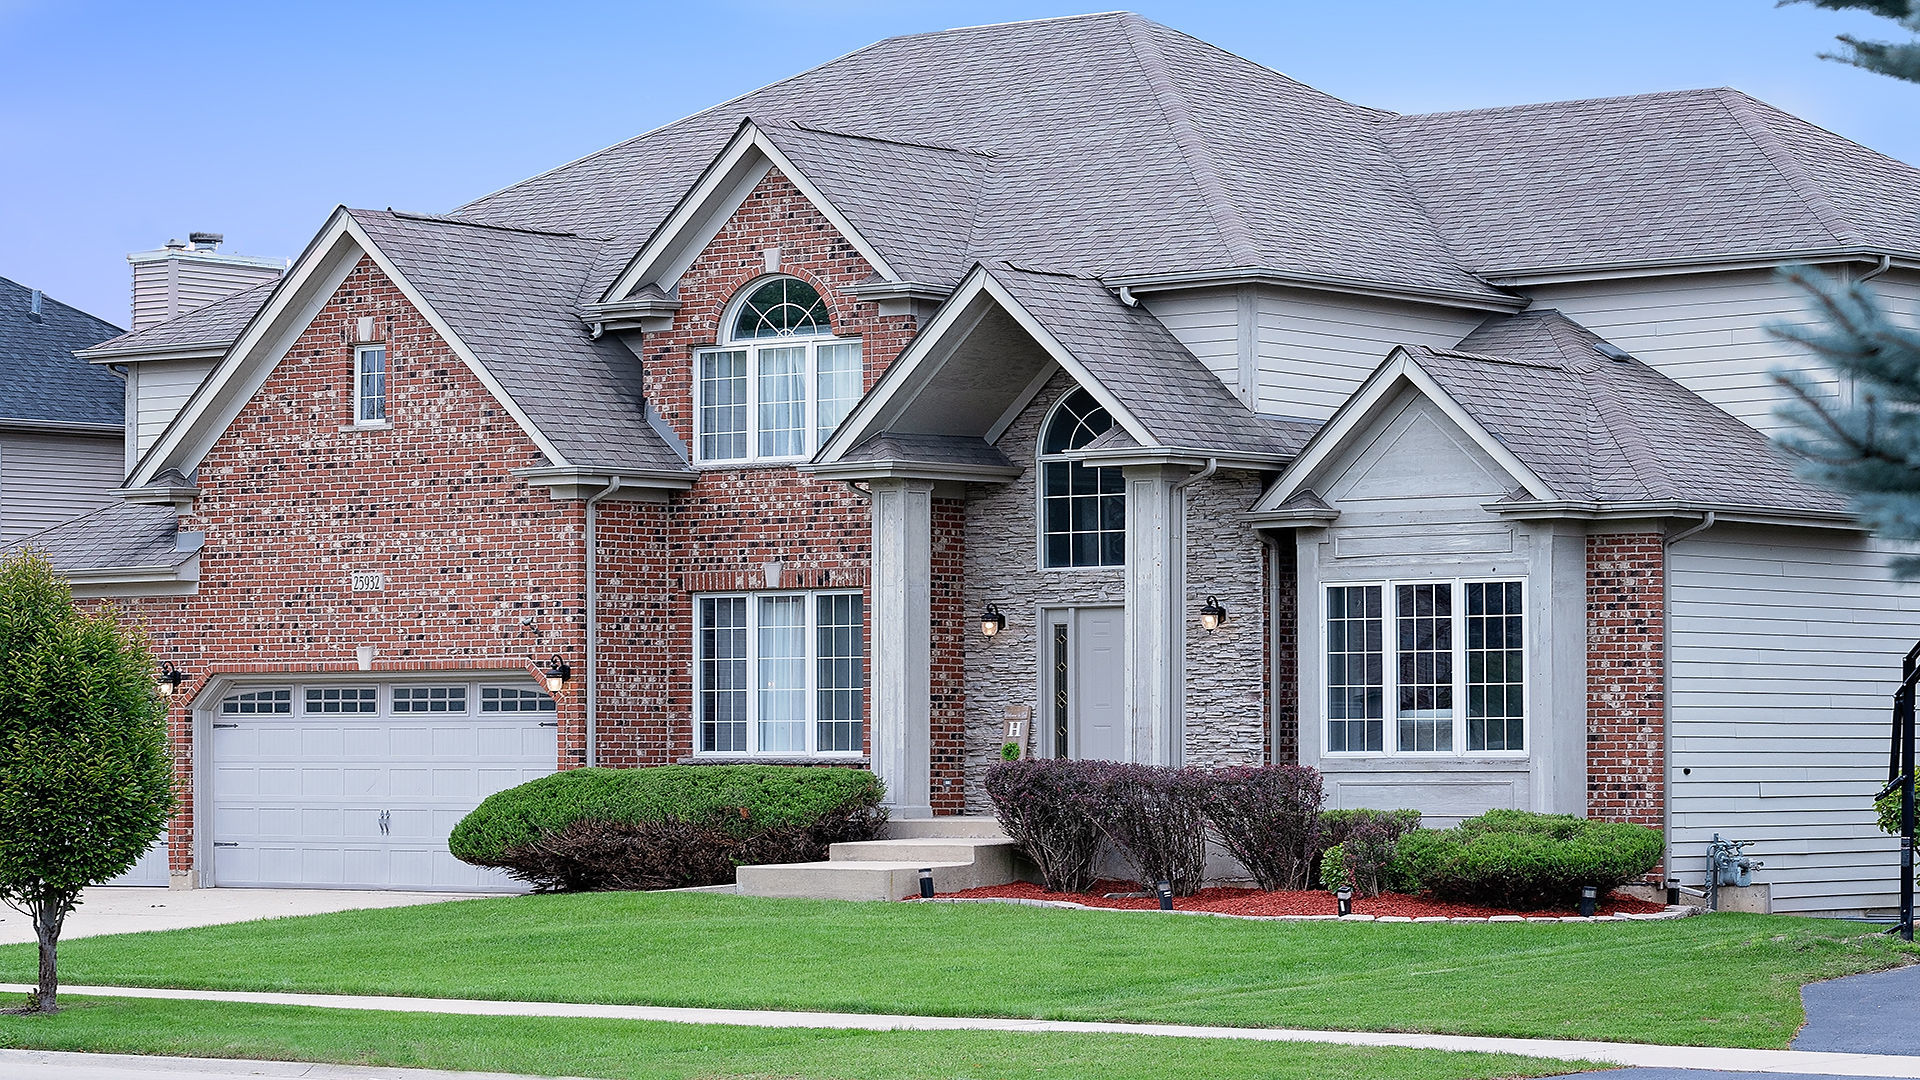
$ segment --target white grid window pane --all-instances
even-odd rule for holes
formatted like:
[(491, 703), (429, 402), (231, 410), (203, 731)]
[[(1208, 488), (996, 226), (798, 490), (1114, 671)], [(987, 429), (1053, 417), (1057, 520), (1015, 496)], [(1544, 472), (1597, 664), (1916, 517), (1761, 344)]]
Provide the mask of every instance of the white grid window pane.
[(816, 664), (817, 750), (824, 752), (857, 752), (863, 749), (862, 715), (863, 709), (863, 602), (859, 595), (824, 595), (817, 597)]
[(356, 420), (362, 423), (373, 423), (386, 420), (387, 357), (385, 348), (359, 349), (356, 354), (356, 377), (358, 408)]
[(398, 713), (463, 713), (467, 711), (467, 690), (465, 686), (401, 687), (393, 689), (393, 712)]
[(304, 712), (311, 714), (370, 714), (378, 711), (378, 689), (373, 687), (350, 687), (346, 688), (306, 688)]
[(858, 342), (819, 345), (816, 358), (817, 372), (817, 439), (822, 443), (835, 430), (861, 396), (862, 373), (861, 366), (861, 347)]
[(1384, 747), (1384, 658), (1382, 588), (1376, 585), (1330, 587), (1327, 592), (1328, 751), (1381, 751)]
[(222, 700), (221, 712), (226, 715), (291, 714), (291, 689), (273, 689), (240, 692), (229, 695)]
[(543, 691), (516, 687), (483, 687), (480, 691), (480, 708), (483, 713), (507, 713), (556, 712), (556, 701)]
[(806, 346), (760, 349), (758, 355), (758, 455), (764, 457), (794, 456), (804, 454), (807, 447), (806, 414)]
[(1125, 505), (1124, 482), (1120, 468), (1090, 468), (1079, 462), (1049, 461), (1043, 465), (1043, 536), (1045, 565), (1049, 567), (1089, 567), (1125, 565)]
[(807, 599), (802, 596), (761, 597), (758, 624), (758, 750), (769, 753), (782, 752), (802, 753), (806, 751), (807, 665)]
[(699, 600), (699, 666), (698, 711), (699, 749), (708, 752), (746, 752), (748, 704), (747, 695), (747, 606), (745, 597), (713, 597)]
[(1465, 584), (1465, 647), (1468, 751), (1515, 751), (1524, 749), (1524, 643), (1523, 588), (1520, 582), (1470, 582)]
[(1451, 583), (1401, 585), (1396, 587), (1397, 734), (1399, 751), (1448, 752), (1453, 751), (1453, 664), (1453, 591)]
[(747, 457), (747, 353), (743, 351), (715, 351), (698, 354), (700, 388), (699, 431), (699, 454), (703, 460), (723, 460)]

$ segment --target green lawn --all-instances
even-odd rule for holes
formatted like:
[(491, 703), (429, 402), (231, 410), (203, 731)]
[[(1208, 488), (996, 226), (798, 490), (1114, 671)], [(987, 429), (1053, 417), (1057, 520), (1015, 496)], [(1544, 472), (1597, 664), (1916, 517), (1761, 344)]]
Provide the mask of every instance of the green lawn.
[[(62, 977), (72, 983), (827, 1010), (1420, 1031), (1784, 1048), (1803, 1019), (1797, 990), (1805, 982), (1911, 962), (1917, 954), (1869, 927), (1845, 923), (1723, 914), (1669, 922), (1614, 924), (1387, 924), (1281, 923), (992, 905), (851, 903), (765, 900), (722, 895), (625, 893), (502, 898), (73, 941), (62, 948)], [(33, 949), (0, 947), (0, 981), (32, 981)]]
[(250, 1058), (611, 1078), (782, 1078), (818, 1080), (928, 1080), (1098, 1077), (1102, 1080), (1161, 1080), (1167, 1076), (1239, 1080), (1320, 1080), (1336, 1076), (1409, 1080), (1532, 1077), (1581, 1069), (1578, 1065), (1511, 1056), (1132, 1036), (971, 1032), (864, 1032), (783, 1030), (588, 1019), (512, 1018), (387, 1014), (313, 1008), (69, 997), (62, 1012), (52, 1017), (0, 1016), (0, 1045), (19, 1048)]

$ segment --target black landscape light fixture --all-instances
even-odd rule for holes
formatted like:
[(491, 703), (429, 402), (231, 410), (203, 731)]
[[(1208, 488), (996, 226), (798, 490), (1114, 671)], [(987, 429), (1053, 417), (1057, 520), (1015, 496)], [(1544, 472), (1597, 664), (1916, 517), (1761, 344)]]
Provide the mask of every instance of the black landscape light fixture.
[(557, 654), (552, 656), (543, 674), (543, 683), (548, 693), (557, 695), (564, 690), (571, 676), (571, 668)]
[(1202, 627), (1211, 633), (1227, 622), (1227, 613), (1214, 596), (1209, 595), (1204, 606), (1200, 607), (1199, 616)]
[(994, 637), (1006, 627), (1006, 618), (994, 603), (989, 603), (980, 617), (980, 630), (982, 635), (990, 639)]
[(164, 696), (170, 697), (188, 680), (189, 676), (175, 664), (169, 661), (163, 661), (160, 666), (160, 671), (156, 681), (159, 692)]
[(1579, 907), (1579, 914), (1583, 917), (1591, 917), (1595, 916), (1598, 893), (1597, 887), (1590, 885), (1581, 887)]
[(1171, 883), (1164, 880), (1157, 883), (1157, 891), (1160, 910), (1167, 911), (1173, 910), (1173, 895)]
[(1335, 891), (1338, 907), (1338, 914), (1344, 917), (1352, 914), (1352, 905), (1354, 890), (1351, 884), (1343, 884)]
[(935, 896), (932, 868), (921, 868), (918, 872), (920, 895), (922, 899), (931, 899)]

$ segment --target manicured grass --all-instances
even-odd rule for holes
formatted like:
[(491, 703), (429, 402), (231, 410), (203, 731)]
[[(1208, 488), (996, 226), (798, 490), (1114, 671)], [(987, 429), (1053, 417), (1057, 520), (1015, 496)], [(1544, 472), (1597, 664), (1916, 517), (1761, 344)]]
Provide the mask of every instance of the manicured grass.
[[(70, 983), (770, 1008), (1415, 1031), (1784, 1048), (1803, 1021), (1798, 989), (1805, 982), (1892, 966), (1917, 956), (1869, 927), (1848, 923), (1722, 914), (1675, 921), (1620, 924), (1358, 924), (1256, 922), (1142, 912), (1087, 912), (992, 904), (903, 904), (765, 900), (724, 895), (615, 893), (502, 898), (73, 941), (61, 949), (62, 975)], [(0, 981), (32, 981), (33, 949), (0, 947)]]
[(807, 1031), (582, 1019), (469, 1017), (362, 1012), (313, 1008), (68, 997), (62, 1012), (51, 1017), (0, 1016), (0, 1046), (35, 1049), (249, 1058), (610, 1078), (787, 1078), (793, 1080), (953, 1080), (967, 1077), (1156, 1080), (1171, 1076), (1234, 1080), (1321, 1080), (1338, 1077), (1426, 1080), (1538, 1076), (1579, 1070), (1584, 1066), (1511, 1056), (1151, 1037), (1043, 1033)]

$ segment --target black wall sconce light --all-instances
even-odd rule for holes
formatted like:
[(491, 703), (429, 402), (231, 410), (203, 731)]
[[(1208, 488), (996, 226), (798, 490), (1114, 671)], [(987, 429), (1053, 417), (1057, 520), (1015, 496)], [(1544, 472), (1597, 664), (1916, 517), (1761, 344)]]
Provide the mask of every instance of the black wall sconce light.
[(1006, 618), (996, 605), (989, 603), (980, 617), (980, 630), (982, 635), (990, 639), (994, 637), (1006, 627)]
[(160, 666), (160, 671), (156, 681), (159, 692), (164, 696), (170, 697), (188, 680), (189, 676), (175, 664), (169, 661), (163, 661)]
[(543, 683), (548, 693), (557, 695), (563, 691), (571, 676), (571, 668), (557, 654), (552, 657), (543, 673)]
[(1209, 595), (1205, 604), (1200, 608), (1199, 615), (1202, 627), (1211, 633), (1227, 622), (1227, 613), (1214, 596)]

